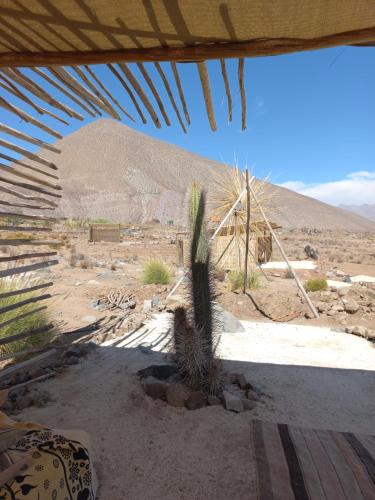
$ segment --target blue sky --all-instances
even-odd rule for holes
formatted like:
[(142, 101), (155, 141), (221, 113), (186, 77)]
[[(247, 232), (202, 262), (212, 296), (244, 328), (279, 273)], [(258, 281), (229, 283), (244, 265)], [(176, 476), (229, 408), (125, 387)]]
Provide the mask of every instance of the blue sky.
[[(237, 80), (237, 61), (233, 60), (227, 64), (234, 101), (234, 115), (232, 124), (227, 123), (227, 104), (218, 61), (209, 62), (211, 83), (218, 129), (216, 133), (211, 132), (205, 112), (199, 79), (195, 65), (180, 64), (179, 69), (192, 121), (186, 136), (181, 130), (170, 107), (168, 112), (173, 121), (172, 126), (157, 130), (153, 125), (131, 124), (124, 116), (123, 123), (145, 133), (167, 141), (204, 156), (231, 164), (236, 161), (240, 167), (249, 166), (259, 178), (271, 174), (271, 181), (332, 203), (375, 203), (375, 69), (373, 48), (340, 48), (275, 57), (247, 59), (245, 73), (248, 100), (247, 131), (240, 131), (240, 98)], [(134, 113), (131, 103), (121, 87), (107, 70), (97, 66), (95, 70), (126, 107)], [(66, 134), (93, 120), (86, 115), (85, 122), (76, 121), (67, 127), (52, 119), (42, 120)], [(1, 122), (19, 128), (19, 119), (1, 109)], [(22, 130), (52, 142), (51, 138), (31, 125), (21, 125)], [(70, 101), (59, 95), (59, 99), (75, 107)], [(14, 97), (8, 96), (10, 102), (20, 105)], [(167, 99), (159, 83), (164, 103)], [(153, 67), (148, 70), (158, 79)], [(17, 143), (14, 138), (5, 138)], [(30, 114), (36, 114), (29, 108)]]

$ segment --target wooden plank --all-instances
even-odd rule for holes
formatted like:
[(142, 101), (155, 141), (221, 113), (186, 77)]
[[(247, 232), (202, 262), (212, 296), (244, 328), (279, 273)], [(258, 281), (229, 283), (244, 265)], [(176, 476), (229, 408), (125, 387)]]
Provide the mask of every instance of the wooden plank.
[[(0, 171), (11, 174), (13, 175), (36, 183), (56, 190), (62, 190), (62, 187), (45, 180), (41, 179), (30, 174), (27, 174), (16, 169), (16, 168), (0, 163)], [(1, 139), (0, 142), (1, 144)]]
[(23, 313), (4, 322), (0, 323), (0, 329), (5, 327), (17, 321), (36, 313), (47, 309), (47, 306), (43, 306), (36, 308), (27, 312)]
[(0, 131), (1, 131), (9, 135), (11, 135), (24, 141), (29, 142), (42, 148), (47, 149), (53, 152), (60, 154), (62, 150), (60, 150), (54, 146), (47, 143), (41, 140), (19, 131), (12, 128), (3, 123), (0, 123)]
[(56, 222), (60, 220), (59, 218), (49, 217), (41, 215), (27, 214), (22, 214), (10, 212), (4, 212), (0, 211), (0, 217), (21, 218), (27, 220), (43, 221), (48, 222)]
[(147, 122), (146, 118), (145, 118), (139, 105), (133, 93), (128, 85), (124, 79), (120, 74), (114, 65), (110, 64), (107, 66), (116, 77), (123, 87), (129, 96), (132, 101), (135, 108), (143, 123), (146, 124)]
[(190, 120), (190, 116), (188, 111), (186, 102), (181, 82), (176, 63), (175, 62), (171, 62), (171, 66), (172, 70), (175, 80), (179, 95), (182, 106), (187, 124), (190, 125), (191, 121)]
[(124, 108), (113, 95), (103, 84), (94, 72), (92, 68), (89, 66), (84, 66), (86, 70), (95, 82), (101, 89), (112, 101), (130, 120), (134, 122), (135, 121), (134, 119)]
[[(0, 192), (3, 192), (21, 199), (26, 200), (34, 201), (47, 204), (51, 207), (57, 207), (57, 204), (47, 199), (36, 196), (26, 195), (23, 193), (18, 192), (4, 187), (5, 186), (0, 186)], [(19, 184), (17, 183), (12, 183), (17, 185)]]
[(246, 98), (244, 82), (244, 60), (245, 59), (241, 58), (238, 61), (238, 78), (240, 90), (241, 98), (241, 116), (242, 130), (246, 130)]
[(36, 167), (26, 164), (18, 159), (12, 157), (3, 153), (0, 153), (0, 158), (1, 158), (10, 162), (39, 173), (44, 175), (58, 180), (59, 178), (58, 176), (49, 172), (47, 172)]
[(135, 90), (143, 104), (147, 110), (153, 122), (157, 128), (162, 128), (158, 117), (152, 105), (144, 91), (136, 78), (128, 66), (124, 63), (118, 63), (119, 68), (120, 68)]
[(22, 155), (27, 157), (32, 160), (42, 164), (52, 169), (57, 170), (57, 166), (52, 162), (46, 159), (19, 146), (9, 142), (3, 139), (0, 139), (0, 146), (2, 146), (5, 148), (10, 149)]
[(203, 60), (202, 62), (196, 62), (200, 78), (203, 93), (206, 109), (206, 110), (210, 125), (212, 131), (216, 131), (217, 129), (214, 111), (212, 100), (209, 77), (206, 64)]
[(0, 181), (16, 186), (33, 191), (48, 195), (49, 196), (57, 198), (63, 197), (59, 194), (50, 192), (41, 187), (22, 182), (14, 181), (0, 175)]
[(31, 297), (22, 301), (20, 301), (16, 303), (7, 305), (7, 306), (0, 308), (0, 314), (4, 314), (11, 311), (15, 310), (26, 305), (31, 304), (45, 300), (46, 300), (52, 297), (51, 294), (43, 294), (43, 295), (35, 297)]
[[(28, 253), (16, 255), (14, 256), (0, 257), (0, 263), (3, 262), (7, 262), (34, 258), (43, 257), (48, 257), (57, 255), (57, 252), (34, 252), (32, 253)], [(2, 295), (0, 295), (1, 299)], [(18, 293), (13, 293), (16, 294)]]
[(171, 125), (170, 121), (165, 109), (162, 101), (160, 97), (152, 80), (143, 64), (144, 63), (137, 63), (137, 66), (146, 82), (149, 87), (151, 92), (155, 99), (158, 105), (160, 111), (162, 115), (167, 126)]
[(220, 58), (221, 70), (224, 83), (227, 98), (228, 112), (228, 121), (231, 122), (232, 120), (232, 111), (233, 107), (232, 103), (232, 99), (229, 82), (227, 74), (226, 67), (225, 59)]
[(35, 240), (33, 239), (19, 238), (21, 239), (0, 239), (0, 245), (9, 246), (21, 246), (25, 245), (32, 246), (41, 246), (45, 245), (52, 246), (58, 246), (62, 244), (62, 242), (60, 241)]
[(37, 127), (58, 139), (62, 139), (63, 136), (58, 132), (43, 124), (33, 117), (16, 106), (11, 104), (1, 97), (0, 98), (0, 106), (10, 112), (16, 115), (26, 122), (31, 124)]
[(22, 203), (10, 202), (0, 200), (0, 205), (8, 206), (12, 207), (21, 208), (35, 209), (40, 210), (54, 210), (54, 208), (50, 207), (45, 207), (37, 205), (31, 205)]
[[(10, 231), (14, 232), (18, 231), (27, 232), (48, 232), (52, 231), (52, 229), (48, 227), (28, 226), (14, 226), (0, 225), (0, 231)], [(0, 204), (4, 203), (0, 201)]]
[(58, 264), (58, 260), (52, 260), (50, 261), (40, 262), (23, 266), (17, 266), (19, 267), (4, 270), (0, 270), (0, 278), (4, 278), (9, 276), (13, 276), (18, 274), (22, 274), (28, 272), (46, 268)]
[(155, 62), (155, 67), (163, 82), (166, 91), (171, 103), (176, 115), (180, 125), (185, 134), (186, 133), (186, 129), (181, 117), (180, 113), (175, 101), (171, 88), (167, 79), (161, 66), (158, 62)]
[[(40, 365), (41, 362), (52, 356), (57, 354), (57, 349), (51, 349), (21, 363), (19, 363), (11, 366), (1, 371), (0, 372), (0, 379), (4, 379), (17, 372), (33, 365), (37, 363)], [(36, 352), (40, 352), (40, 348), (36, 348), (18, 353), (15, 353), (10, 355), (2, 356), (0, 360), (15, 358)]]
[[(20, 389), (19, 388), (28, 386), (34, 383), (43, 381), (53, 377), (56, 375), (56, 372), (50, 372), (45, 374), (26, 381), (12, 386), (9, 388), (9, 392), (16, 390)], [(10, 479), (14, 477), (14, 473), (10, 478)]]
[(19, 340), (44, 333), (46, 333), (55, 327), (52, 323), (42, 327), (38, 328), (30, 331), (17, 334), (10, 336), (5, 337), (0, 339), (0, 346), (6, 345)]

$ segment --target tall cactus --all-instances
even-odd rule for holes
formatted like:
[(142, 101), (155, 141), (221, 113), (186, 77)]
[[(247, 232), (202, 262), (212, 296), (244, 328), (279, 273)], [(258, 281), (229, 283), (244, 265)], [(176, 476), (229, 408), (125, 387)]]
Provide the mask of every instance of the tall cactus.
[(210, 261), (209, 242), (205, 218), (205, 212), (206, 198), (204, 190), (198, 184), (193, 184), (190, 193), (190, 226), (192, 234), (190, 261), (191, 273), (191, 296), (193, 309), (194, 325), (196, 329), (200, 333), (202, 340), (202, 347), (208, 364), (213, 360), (213, 320), (212, 299), (213, 295), (210, 274)]

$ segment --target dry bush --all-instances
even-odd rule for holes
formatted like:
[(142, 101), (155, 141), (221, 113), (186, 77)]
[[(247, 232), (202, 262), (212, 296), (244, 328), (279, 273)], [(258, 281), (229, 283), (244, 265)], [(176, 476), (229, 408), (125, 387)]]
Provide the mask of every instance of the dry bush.
[(117, 268), (115, 263), (112, 263), (110, 267), (111, 272), (112, 271), (116, 271)]
[[(242, 288), (244, 283), (244, 278), (245, 278), (243, 270), (237, 270), (235, 271), (230, 271), (228, 275), (230, 286), (231, 291), (235, 291)], [(260, 276), (258, 272), (254, 270), (249, 270), (248, 272), (247, 279), (246, 288), (252, 290), (256, 290), (260, 288), (261, 284)]]
[(151, 260), (144, 265), (142, 276), (142, 282), (145, 284), (169, 284), (171, 279), (171, 274), (170, 270), (167, 265), (163, 262), (159, 260)]
[(89, 260), (85, 259), (80, 261), (80, 268), (83, 269), (90, 269), (92, 268), (92, 264)]
[(307, 292), (324, 291), (328, 290), (328, 286), (326, 278), (312, 278), (308, 280), (307, 280), (304, 286), (304, 287)]

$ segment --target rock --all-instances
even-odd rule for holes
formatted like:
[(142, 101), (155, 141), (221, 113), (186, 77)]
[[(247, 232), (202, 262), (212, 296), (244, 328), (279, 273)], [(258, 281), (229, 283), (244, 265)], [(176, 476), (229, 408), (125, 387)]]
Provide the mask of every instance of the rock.
[(160, 380), (165, 380), (178, 372), (177, 367), (173, 365), (151, 365), (147, 367), (138, 371), (137, 374), (140, 378), (145, 378), (150, 376)]
[(369, 329), (367, 329), (366, 333), (366, 337), (368, 340), (375, 341), (375, 330)]
[(142, 351), (142, 354), (149, 355), (153, 354), (152, 353), (152, 349), (149, 347), (142, 345), (140, 345), (136, 348), (138, 348), (141, 353)]
[(29, 374), (31, 379), (36, 378), (42, 376), (46, 374), (46, 371), (42, 368), (38, 367), (40, 368), (37, 368), (30, 370)]
[(350, 333), (354, 335), (356, 335), (362, 337), (366, 337), (367, 331), (366, 327), (362, 326), (356, 326), (352, 328)]
[(84, 323), (93, 323), (97, 321), (95, 320), (97, 320), (95, 316), (88, 315), (83, 317), (82, 316), (81, 321)]
[(190, 393), (188, 398), (186, 402), (186, 407), (190, 410), (195, 410), (203, 407), (206, 406), (207, 402), (207, 398), (204, 392), (202, 391), (194, 391)]
[(22, 410), (32, 405), (33, 405), (33, 399), (31, 396), (27, 395), (17, 399), (16, 404), (16, 406), (18, 410)]
[(242, 390), (252, 389), (252, 385), (251, 384), (246, 378), (243, 374), (239, 374), (237, 383)]
[(146, 312), (151, 310), (153, 306), (153, 302), (151, 298), (150, 300), (145, 300), (143, 304), (143, 311)]
[(6, 400), (1, 407), (2, 411), (6, 412), (7, 413), (12, 412), (14, 408), (14, 404), (9, 400)]
[(74, 346), (70, 346), (63, 354), (63, 357), (67, 357), (74, 356), (79, 358), (82, 354), (81, 350), (78, 346), (72, 345)]
[[(100, 285), (100, 282), (99, 282), (95, 280), (89, 280), (87, 283), (87, 285), (91, 285), (95, 286), (96, 285)], [(81, 285), (82, 284), (81, 282), (77, 282), (76, 285), (77, 286)]]
[(27, 386), (23, 386), (13, 390), (10, 388), (8, 396), (10, 400), (14, 402), (15, 401), (24, 396), (28, 393), (28, 388)]
[(258, 399), (257, 393), (254, 390), (250, 389), (249, 389), (246, 394), (247, 399), (252, 400), (250, 401), (254, 401)]
[(348, 300), (344, 299), (343, 301), (344, 309), (347, 313), (352, 314), (356, 313), (359, 309), (359, 307), (358, 303), (353, 300)]
[(169, 384), (166, 390), (166, 398), (169, 405), (176, 407), (184, 407), (189, 397), (189, 391), (182, 384), (172, 383), (174, 384)]
[(342, 277), (346, 276), (346, 272), (345, 274), (342, 270), (336, 270), (336, 276), (341, 277)]
[(242, 401), (244, 409), (244, 410), (249, 411), (249, 410), (253, 410), (256, 406), (255, 402), (248, 399), (243, 399)]
[(226, 409), (232, 411), (236, 412), (240, 412), (244, 411), (244, 406), (241, 398), (233, 394), (228, 391), (224, 390), (223, 392), (224, 404)]
[(318, 254), (316, 250), (311, 246), (310, 245), (306, 245), (304, 248), (304, 250), (307, 256), (312, 259), (315, 260), (319, 259), (318, 258)]
[(216, 319), (222, 330), (229, 333), (244, 332), (245, 329), (239, 320), (233, 315), (229, 312), (225, 310), (220, 306), (216, 306)]
[(349, 291), (350, 287), (340, 287), (342, 288), (338, 288), (337, 294), (338, 292), (339, 297), (344, 297)]
[(159, 380), (152, 376), (147, 376), (143, 381), (143, 386), (146, 394), (153, 399), (157, 399), (166, 400), (166, 395), (167, 385), (164, 381)]
[(219, 397), (212, 395), (208, 395), (207, 399), (208, 405), (212, 406), (216, 406), (221, 405), (221, 402)]
[(75, 356), (69, 356), (67, 359), (66, 363), (69, 365), (74, 365), (79, 364), (79, 358)]

